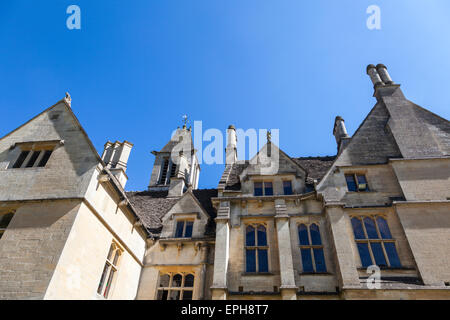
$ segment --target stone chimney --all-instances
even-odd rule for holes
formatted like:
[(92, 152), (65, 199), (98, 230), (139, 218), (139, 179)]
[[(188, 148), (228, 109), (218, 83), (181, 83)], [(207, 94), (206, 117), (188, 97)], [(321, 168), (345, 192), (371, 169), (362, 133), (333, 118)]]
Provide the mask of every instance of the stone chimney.
[(333, 130), (333, 134), (335, 137), (336, 141), (338, 150), (338, 155), (342, 150), (345, 146), (346, 146), (350, 139), (346, 129), (344, 119), (338, 115), (335, 119), (335, 121)]
[(235, 127), (232, 125), (230, 125), (227, 130), (227, 136), (226, 157), (226, 165), (234, 164), (237, 160), (237, 139)]
[(127, 163), (133, 144), (127, 141), (121, 142), (117, 141), (113, 143), (109, 141), (104, 145), (104, 150), (102, 155), (102, 159), (105, 163), (108, 169), (114, 174), (121, 184), (124, 188), (128, 178), (126, 174)]

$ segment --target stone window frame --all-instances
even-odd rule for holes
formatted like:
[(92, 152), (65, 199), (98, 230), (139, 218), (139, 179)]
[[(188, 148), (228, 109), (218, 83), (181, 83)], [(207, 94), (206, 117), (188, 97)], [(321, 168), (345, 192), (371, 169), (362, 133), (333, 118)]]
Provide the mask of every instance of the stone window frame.
[(268, 196), (270, 196), (274, 195), (274, 181), (272, 180), (262, 180), (258, 179), (253, 181), (253, 196), (257, 196), (255, 194), (255, 183), (261, 183), (262, 185), (262, 195), (258, 195), (261, 196), (266, 196), (266, 190), (265, 183), (271, 183), (272, 185), (272, 194)]
[[(7, 215), (11, 214), (11, 217), (8, 222), (6, 226), (2, 228), (0, 224), (0, 239), (1, 239), (8, 228), (15, 214), (15, 211), (13, 210), (8, 210), (10, 211), (0, 212), (0, 217), (2, 218)], [(2, 220), (1, 218), (0, 220)]]
[[(388, 263), (387, 268), (401, 268), (401, 263), (400, 257), (398, 254), (398, 249), (399, 247), (396, 239), (392, 237), (391, 229), (389, 226), (387, 215), (386, 213), (379, 213), (375, 214), (357, 214), (349, 215), (353, 238), (355, 242), (356, 246), (359, 243), (367, 243), (371, 261), (372, 261), (372, 265), (377, 265), (376, 262), (371, 245), (371, 243), (381, 243), (381, 246), (385, 260)], [(400, 266), (392, 267), (390, 260), (385, 247), (385, 243), (393, 243), (397, 257), (400, 263)], [(370, 239), (368, 235), (364, 221), (365, 217), (373, 220), (376, 230), (378, 237), (377, 239)], [(363, 232), (366, 239), (357, 239), (354, 232), (353, 226), (351, 222), (353, 218), (359, 219), (362, 226)], [(383, 238), (379, 229), (377, 218), (381, 218), (384, 219), (389, 229), (389, 233), (391, 234), (391, 239)], [(359, 267), (363, 268), (361, 256), (360, 257), (358, 246), (357, 248), (356, 248), (360, 261)]]
[[(346, 183), (347, 191), (350, 192), (370, 192), (371, 190), (367, 177), (367, 172), (365, 171), (357, 171), (353, 172), (345, 172), (344, 174), (344, 178)], [(354, 181), (356, 185), (356, 191), (351, 191), (348, 189), (347, 176), (352, 176)], [(364, 189), (360, 189), (359, 186), (358, 180), (358, 176), (364, 176), (364, 178), (366, 182), (366, 188)]]
[[(164, 294), (163, 292), (161, 298), (160, 296), (160, 292), (167, 291), (167, 301), (170, 298), (172, 291), (180, 291), (179, 300), (183, 300), (185, 291), (191, 291), (191, 299), (187, 300), (193, 300), (194, 294), (194, 289), (196, 281), (196, 276), (195, 272), (191, 271), (175, 272), (169, 271), (163, 272), (159, 272), (157, 287), (156, 292), (156, 300), (164, 300), (161, 299)], [(173, 278), (177, 275), (182, 275), (182, 280), (181, 284), (178, 288), (173, 286)], [(192, 287), (185, 287), (185, 280), (188, 275), (193, 276), (193, 282)], [(161, 280), (164, 275), (169, 275), (169, 284), (166, 288), (166, 286), (161, 286)]]
[[(18, 156), (13, 160), (9, 163), (8, 169), (14, 169), (37, 168), (44, 168), (47, 164), (56, 148), (58, 144), (64, 144), (65, 141), (59, 140), (57, 141), (26, 142), (17, 143), (12, 146), (11, 149), (19, 148), (20, 152)], [(24, 154), (26, 154), (24, 158), (21, 159)]]
[[(285, 195), (293, 195), (294, 193), (293, 180), (291, 179), (282, 179), (282, 183), (283, 193)], [(290, 194), (286, 194), (284, 184), (286, 182), (290, 182), (291, 186), (290, 185), (291, 189), (291, 193)]]
[[(327, 262), (327, 258), (325, 254), (325, 248), (323, 239), (324, 239), (321, 226), (319, 221), (304, 222), (300, 221), (296, 225), (297, 242), (300, 254), (300, 259), (302, 263), (302, 271), (304, 270), (303, 264), (303, 260), (301, 254), (301, 249), (310, 249), (311, 253), (311, 257), (313, 269), (313, 273), (318, 274), (328, 274)], [(324, 258), (325, 267), (325, 271), (317, 271), (317, 268), (314, 255), (313, 249), (322, 249), (323, 254)], [(310, 228), (313, 224), (317, 226), (319, 231), (321, 243), (320, 245), (313, 245), (311, 237)], [(301, 245), (300, 240), (299, 229), (300, 225), (305, 225), (307, 228), (308, 240), (310, 244), (308, 245)], [(302, 272), (304, 273), (310, 273), (312, 272)]]
[(122, 247), (119, 246), (117, 242), (113, 240), (109, 248), (108, 254), (103, 269), (102, 273), (97, 290), (97, 294), (106, 299), (110, 296), (113, 291), (117, 277), (119, 264), (121, 260), (124, 251)]
[[(268, 222), (249, 222), (244, 224), (243, 232), (244, 234), (244, 253), (243, 251), (244, 259), (244, 274), (271, 274), (271, 266), (270, 259), (271, 261), (270, 245), (268, 227)], [(258, 256), (258, 249), (267, 250), (267, 271), (259, 271)], [(247, 250), (256, 250), (255, 259), (255, 266), (256, 272), (247, 272)], [(267, 246), (259, 246), (257, 242), (257, 227), (262, 225), (265, 229)], [(255, 246), (247, 246), (247, 227), (252, 226), (255, 230)]]
[[(180, 217), (175, 219), (173, 234), (173, 238), (192, 238), (194, 231), (195, 217), (193, 218)], [(176, 233), (177, 231), (177, 226), (179, 222), (184, 222), (183, 229), (182, 237), (177, 237)], [(187, 222), (192, 222), (192, 227), (191, 236), (187, 237), (185, 235)]]

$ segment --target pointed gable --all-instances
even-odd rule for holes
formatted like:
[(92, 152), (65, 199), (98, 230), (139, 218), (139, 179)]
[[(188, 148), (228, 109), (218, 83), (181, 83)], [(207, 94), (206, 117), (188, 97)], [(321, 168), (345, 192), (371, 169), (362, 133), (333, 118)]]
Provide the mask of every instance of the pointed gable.
[[(96, 167), (101, 161), (91, 142), (82, 128), (69, 106), (63, 100), (47, 109), (20, 127), (0, 139), (0, 179), (2, 183), (0, 187), (1, 200), (15, 200), (42, 199), (60, 197), (83, 197)], [(53, 151), (45, 167), (21, 168), (12, 168), (12, 163), (16, 161), (25, 146), (31, 150), (38, 149), (41, 144), (52, 145)]]

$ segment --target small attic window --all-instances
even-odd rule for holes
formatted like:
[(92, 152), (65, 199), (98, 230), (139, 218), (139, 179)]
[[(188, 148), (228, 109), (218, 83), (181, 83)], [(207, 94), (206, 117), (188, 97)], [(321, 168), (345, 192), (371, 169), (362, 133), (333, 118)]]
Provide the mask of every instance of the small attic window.
[(178, 220), (176, 226), (175, 234), (175, 238), (188, 238), (192, 237), (192, 234), (194, 221), (190, 220)]
[(346, 174), (345, 177), (349, 193), (350, 192), (362, 192), (369, 191), (369, 190), (366, 177), (364, 174)]
[(54, 144), (50, 146), (51, 145), (45, 144), (33, 144), (31, 147), (29, 144), (25, 144), (20, 147), (21, 151), (19, 155), (13, 164), (10, 168), (26, 168), (41, 167), (45, 167), (52, 153), (54, 148)]

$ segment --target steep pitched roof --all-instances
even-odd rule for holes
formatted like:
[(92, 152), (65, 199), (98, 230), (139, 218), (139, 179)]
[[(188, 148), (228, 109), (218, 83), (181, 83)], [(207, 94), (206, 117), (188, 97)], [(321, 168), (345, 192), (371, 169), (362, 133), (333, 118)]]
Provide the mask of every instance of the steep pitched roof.
[[(168, 198), (168, 191), (139, 191), (137, 192), (127, 192), (127, 195), (130, 201), (144, 225), (151, 234), (153, 236), (159, 236), (162, 229), (162, 217), (179, 201), (181, 197), (172, 198)], [(214, 219), (216, 216), (216, 212), (212, 204), (211, 199), (213, 197), (217, 197), (217, 189), (198, 189), (193, 191), (194, 195), (210, 217), (206, 232), (208, 235), (213, 234), (215, 230)]]

